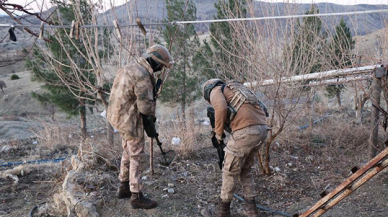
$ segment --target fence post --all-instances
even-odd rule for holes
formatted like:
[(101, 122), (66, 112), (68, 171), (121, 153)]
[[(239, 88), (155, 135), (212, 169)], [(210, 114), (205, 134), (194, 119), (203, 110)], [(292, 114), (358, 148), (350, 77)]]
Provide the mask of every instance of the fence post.
[[(375, 157), (377, 152), (378, 142), (378, 131), (379, 113), (379, 109), (375, 107), (372, 107), (372, 111), (371, 124), (372, 124), (369, 142), (369, 159), (371, 159)], [(384, 67), (376, 67), (376, 68), (373, 72), (374, 74), (372, 86), (371, 100), (372, 104), (374, 104), (379, 107), (380, 106), (381, 90), (382, 92), (381, 83), (381, 78), (386, 75), (386, 68)]]

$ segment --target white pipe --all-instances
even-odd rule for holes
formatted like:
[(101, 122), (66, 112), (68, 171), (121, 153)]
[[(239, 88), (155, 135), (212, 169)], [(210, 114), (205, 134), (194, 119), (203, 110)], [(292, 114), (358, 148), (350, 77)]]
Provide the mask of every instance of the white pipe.
[(300, 82), (310, 80), (322, 80), (340, 76), (345, 76), (361, 74), (366, 74), (371, 73), (372, 70), (376, 67), (381, 66), (379, 65), (372, 65), (370, 66), (359, 67), (353, 68), (343, 69), (333, 70), (322, 72), (312, 73), (303, 75), (299, 75), (290, 77), (285, 77), (278, 79), (280, 80), (271, 79), (265, 80), (258, 82), (247, 82), (243, 84), (248, 87), (261, 86), (267, 86), (272, 85), (277, 83), (281, 83)]
[(346, 83), (356, 81), (366, 80), (374, 78), (373, 77), (373, 75), (369, 74), (367, 75), (365, 75), (353, 77), (348, 77), (333, 79), (318, 81), (313, 81), (309, 82), (308, 86), (317, 86), (322, 85), (339, 84)]

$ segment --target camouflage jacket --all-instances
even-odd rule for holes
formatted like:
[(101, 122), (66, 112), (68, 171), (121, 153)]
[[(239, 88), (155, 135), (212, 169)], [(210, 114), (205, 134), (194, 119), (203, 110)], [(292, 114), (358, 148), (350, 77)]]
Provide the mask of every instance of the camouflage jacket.
[(140, 138), (144, 133), (143, 124), (141, 114), (150, 115), (155, 115), (154, 85), (155, 83), (152, 76), (153, 70), (147, 61), (143, 58), (139, 58), (131, 62), (126, 66), (118, 71), (111, 90), (107, 114), (107, 118), (114, 128), (118, 130), (123, 137), (127, 140), (135, 138)]

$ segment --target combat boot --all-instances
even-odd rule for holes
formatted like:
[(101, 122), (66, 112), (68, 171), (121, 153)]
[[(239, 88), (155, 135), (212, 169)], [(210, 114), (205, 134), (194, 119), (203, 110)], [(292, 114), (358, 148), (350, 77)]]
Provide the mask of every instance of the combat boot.
[(150, 209), (154, 208), (158, 206), (157, 202), (143, 196), (142, 192), (136, 193), (132, 192), (131, 199), (130, 198), (131, 205), (133, 209)]
[(245, 200), (244, 209), (245, 207), (245, 212), (243, 214), (244, 216), (249, 217), (259, 217), (258, 210), (256, 205), (255, 198), (246, 198)]
[(130, 198), (131, 196), (131, 194), (129, 185), (129, 181), (125, 182), (121, 182), (119, 187), (118, 190), (118, 198), (121, 199), (126, 198)]
[(230, 207), (231, 201), (227, 202), (223, 202), (221, 200), (218, 206), (217, 210), (211, 209), (206, 209), (201, 212), (201, 214), (205, 217), (230, 217)]

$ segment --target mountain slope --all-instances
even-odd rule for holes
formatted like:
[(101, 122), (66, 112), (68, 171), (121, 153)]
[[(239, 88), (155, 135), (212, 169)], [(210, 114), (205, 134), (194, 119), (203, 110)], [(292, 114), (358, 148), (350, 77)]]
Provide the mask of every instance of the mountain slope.
[[(131, 19), (135, 19), (137, 16), (142, 19), (143, 23), (152, 23), (166, 18), (166, 9), (164, 1), (143, 0), (142, 2), (135, 5), (128, 4), (115, 7), (114, 10), (110, 10), (100, 15), (101, 22), (113, 23), (114, 15), (115, 12), (120, 23), (129, 23), (127, 16), (131, 11), (136, 15)], [(388, 12), (383, 13), (374, 13), (358, 15), (343, 16), (346, 22), (354, 34), (359, 35), (364, 35), (379, 29), (383, 28), (388, 17)], [(255, 4), (254, 17), (290, 15), (303, 14), (310, 9), (311, 4), (298, 4), (276, 3), (270, 3), (258, 1)], [(340, 5), (329, 3), (320, 3), (315, 5), (321, 14), (326, 13), (335, 13), (359, 11), (364, 11), (388, 9), (388, 5), (367, 5), (363, 4), (357, 5)], [(197, 0), (195, 3), (197, 7), (197, 19), (202, 20), (213, 19), (217, 12), (214, 3), (218, 2), (218, 0)], [(334, 26), (338, 24), (342, 16), (331, 16), (321, 18), (325, 24), (327, 29), (331, 30)], [(206, 25), (196, 24), (198, 30), (203, 31), (207, 31)]]

